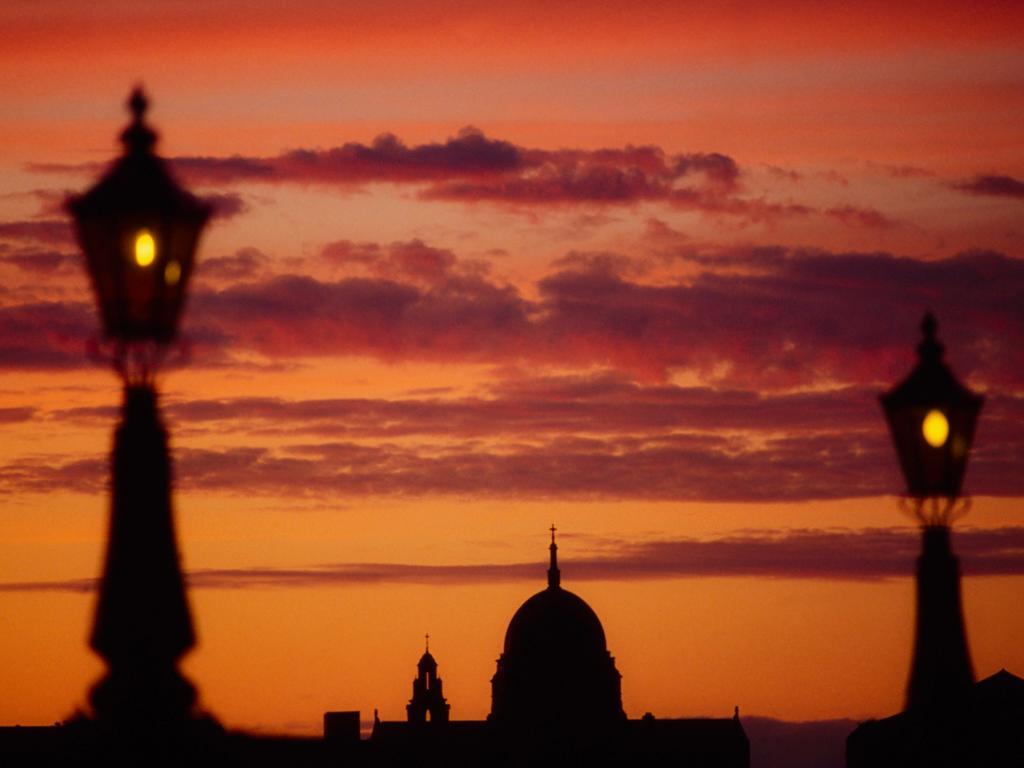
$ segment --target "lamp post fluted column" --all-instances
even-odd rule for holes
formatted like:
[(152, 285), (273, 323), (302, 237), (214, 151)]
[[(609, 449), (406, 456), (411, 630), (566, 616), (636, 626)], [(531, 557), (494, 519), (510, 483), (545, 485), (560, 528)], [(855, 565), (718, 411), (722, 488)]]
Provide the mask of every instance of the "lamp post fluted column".
[(90, 645), (108, 664), (108, 671), (92, 690), (91, 702), (98, 718), (108, 722), (130, 724), (133, 729), (145, 728), (146, 723), (170, 724), (190, 717), (196, 696), (193, 686), (177, 671), (178, 660), (194, 645), (194, 632), (180, 566), (171, 503), (172, 476), (167, 433), (159, 417), (156, 388), (145, 383), (125, 386), (121, 422), (116, 431), (112, 456), (112, 493), (107, 548)]
[(960, 709), (969, 699), (974, 677), (962, 608), (959, 559), (953, 554), (949, 525), (922, 526), (922, 549), (916, 565), (916, 607), (915, 636), (911, 668), (906, 691), (905, 710), (911, 712), (934, 710), (949, 712)]

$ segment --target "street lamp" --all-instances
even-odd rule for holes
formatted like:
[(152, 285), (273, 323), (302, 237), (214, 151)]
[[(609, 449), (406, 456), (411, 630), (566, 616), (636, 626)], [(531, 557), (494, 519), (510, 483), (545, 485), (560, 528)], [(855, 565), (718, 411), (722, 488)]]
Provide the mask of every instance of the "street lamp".
[(983, 397), (972, 392), (957, 381), (942, 359), (945, 347), (936, 339), (937, 322), (930, 312), (922, 320), (923, 339), (917, 349), (920, 361), (906, 379), (880, 398), (907, 486), (907, 497), (913, 512), (924, 525), (948, 525), (956, 515), (966, 510), (957, 508), (968, 458)]
[(962, 611), (959, 564), (950, 544), (950, 523), (967, 512), (968, 502), (961, 494), (963, 479), (983, 398), (958, 382), (942, 359), (944, 347), (936, 338), (937, 322), (930, 312), (922, 320), (923, 339), (917, 348), (919, 361), (905, 380), (880, 397), (908, 490), (903, 502), (917, 518), (922, 530), (922, 551), (917, 563), (915, 644), (906, 697), (906, 711), (924, 718), (936, 732), (953, 721), (966, 707), (974, 680)]
[(196, 244), (212, 209), (176, 184), (163, 161), (152, 152), (157, 136), (143, 121), (148, 102), (140, 89), (134, 90), (128, 103), (134, 119), (120, 136), (125, 152), (91, 190), (68, 201), (68, 208), (74, 218), (79, 242), (85, 255), (103, 325), (104, 336), (117, 344), (115, 363), (133, 382), (146, 380), (159, 359), (154, 359), (175, 337), (193, 267)]
[(194, 645), (193, 627), (180, 565), (171, 504), (172, 475), (166, 432), (158, 413), (154, 374), (169, 344), (175, 339), (200, 234), (211, 209), (176, 184), (163, 161), (152, 152), (157, 136), (143, 121), (148, 102), (140, 89), (134, 90), (128, 104), (134, 119), (120, 136), (125, 151), (93, 188), (67, 202), (87, 265), (102, 321), (104, 337), (115, 345), (111, 361), (124, 382), (124, 400), (112, 454), (112, 496), (107, 548), (90, 645), (107, 662), (107, 672), (89, 694), (97, 725), (120, 744), (128, 743), (150, 749), (155, 741), (176, 742), (188, 724), (196, 722), (194, 688), (177, 669), (178, 660)]

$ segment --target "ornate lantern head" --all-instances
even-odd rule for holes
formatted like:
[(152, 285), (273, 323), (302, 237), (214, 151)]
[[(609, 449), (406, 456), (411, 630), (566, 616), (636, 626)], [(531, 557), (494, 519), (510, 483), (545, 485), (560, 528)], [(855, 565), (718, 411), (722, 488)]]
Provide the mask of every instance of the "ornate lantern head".
[[(936, 338), (937, 322), (929, 312), (924, 318), (921, 326), (924, 337), (918, 348), (919, 362), (905, 380), (880, 397), (906, 483), (908, 495), (915, 503), (915, 512), (925, 525), (947, 525), (955, 502), (960, 495), (968, 458), (983, 397), (971, 391), (957, 381), (943, 360), (944, 347)], [(926, 510), (925, 501), (932, 500), (931, 511)]]
[(136, 88), (127, 102), (134, 118), (121, 135), (124, 153), (92, 189), (68, 200), (67, 207), (74, 219), (78, 241), (84, 253), (103, 323), (104, 336), (123, 345), (139, 342), (167, 345), (175, 339), (200, 233), (212, 209), (176, 184), (163, 161), (152, 152), (157, 136), (143, 121), (148, 103), (141, 89)]

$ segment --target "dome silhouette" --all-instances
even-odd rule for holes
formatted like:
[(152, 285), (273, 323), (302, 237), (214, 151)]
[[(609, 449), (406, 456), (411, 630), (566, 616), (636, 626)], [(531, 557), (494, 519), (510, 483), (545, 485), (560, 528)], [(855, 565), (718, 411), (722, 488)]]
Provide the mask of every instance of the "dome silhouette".
[(597, 615), (584, 600), (568, 590), (556, 587), (546, 589), (532, 596), (516, 611), (507, 629), (504, 645), (504, 654), (542, 658), (566, 655), (602, 655), (608, 653), (603, 628)]
[(506, 632), (503, 650), (492, 683), (492, 709), (490, 719), (497, 723), (529, 723), (562, 727), (571, 726), (600, 727), (605, 724), (625, 719), (621, 701), (621, 677), (607, 648), (605, 634), (598, 616), (582, 598), (561, 587), (553, 527), (547, 588), (526, 600), (513, 616)]

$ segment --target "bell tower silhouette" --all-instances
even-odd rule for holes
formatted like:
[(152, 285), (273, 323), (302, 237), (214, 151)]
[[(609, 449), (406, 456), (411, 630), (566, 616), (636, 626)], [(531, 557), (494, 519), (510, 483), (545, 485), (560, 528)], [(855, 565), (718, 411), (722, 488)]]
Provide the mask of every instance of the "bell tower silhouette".
[(436, 723), (448, 722), (450, 706), (444, 698), (442, 681), (437, 675), (438, 664), (429, 651), (429, 634), (426, 634), (425, 652), (417, 664), (417, 677), (413, 682), (413, 695), (407, 706), (407, 720), (411, 723), (424, 723), (428, 721)]

